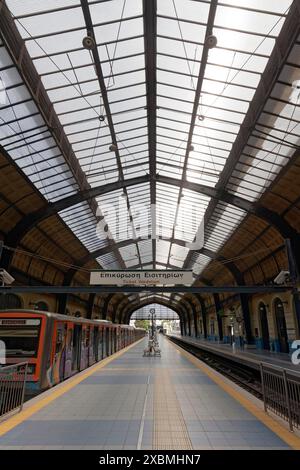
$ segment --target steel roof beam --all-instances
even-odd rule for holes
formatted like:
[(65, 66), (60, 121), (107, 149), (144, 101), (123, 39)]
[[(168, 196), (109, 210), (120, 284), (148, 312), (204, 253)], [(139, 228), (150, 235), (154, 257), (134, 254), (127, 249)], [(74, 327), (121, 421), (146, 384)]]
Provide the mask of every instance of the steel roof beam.
[(152, 244), (153, 266), (154, 270), (156, 267), (156, 187), (156, 145), (157, 89), (156, 63), (157, 33), (157, 0), (143, 0), (144, 38), (145, 51), (146, 81), (147, 107), (148, 134), (149, 156), (150, 182), (151, 217), (152, 235)]
[[(119, 181), (85, 190), (52, 203), (48, 203), (40, 209), (27, 215), (22, 219), (16, 225), (7, 235), (4, 243), (12, 248), (17, 247), (27, 232), (44, 220), (56, 214), (61, 211), (86, 200), (126, 187), (147, 183), (150, 181), (149, 175), (133, 178), (123, 181)], [(252, 203), (242, 198), (235, 196), (224, 190), (214, 188), (200, 184), (184, 181), (184, 187), (196, 192), (227, 203), (239, 208), (265, 221), (269, 224), (276, 228), (283, 238), (299, 239), (300, 235), (288, 222), (275, 212), (257, 203)], [(178, 180), (170, 177), (158, 175), (156, 181), (178, 187), (182, 183)], [(11, 259), (6, 249), (3, 256), (3, 267), (8, 267)]]
[[(118, 146), (118, 142), (114, 127), (113, 119), (111, 113), (110, 106), (101, 63), (98, 48), (94, 47), (91, 52), (93, 57), (95, 68), (96, 73), (99, 84), (100, 89), (107, 120), (112, 140), (112, 142), (116, 147), (115, 153), (119, 175), (119, 179), (124, 182), (124, 177), (120, 154)], [(96, 45), (96, 40), (94, 32), (94, 28), (92, 19), (88, 0), (80, 0), (85, 21), (86, 25), (87, 34), (92, 38)], [(123, 189), (126, 199), (127, 209), (130, 215), (130, 205), (127, 192), (126, 186), (124, 186)], [(121, 261), (121, 265), (126, 266), (124, 262), (120, 253), (118, 251), (118, 256)], [(140, 262), (141, 260), (140, 253), (138, 245), (136, 243), (136, 248), (138, 255)]]
[[(143, 183), (149, 180), (148, 176), (144, 177), (139, 177), (130, 179), (125, 182), (123, 181), (117, 181), (117, 182), (99, 186), (95, 192), (93, 189), (87, 189), (52, 203), (47, 203), (40, 209), (29, 214), (18, 222), (13, 230), (7, 234), (5, 241), (6, 244), (13, 248), (17, 247), (26, 233), (35, 227), (44, 220), (51, 216), (56, 215), (60, 212), (79, 203), (93, 198), (125, 187), (125, 185), (128, 187), (134, 185)], [(2, 262), (4, 267), (8, 267), (12, 259), (13, 252), (4, 251)], [(2, 151), (1, 146), (0, 149)]]
[[(112, 250), (112, 246), (107, 246), (99, 249), (90, 253), (86, 256), (77, 262), (75, 267), (70, 268), (67, 272), (64, 279), (63, 285), (71, 285), (73, 279), (77, 271), (86, 264), (90, 261), (106, 254), (110, 253)], [(231, 273), (238, 285), (242, 285), (244, 282), (242, 274), (237, 267), (234, 262), (228, 261), (225, 257), (221, 256), (217, 256), (215, 252), (204, 247), (197, 251), (197, 253), (201, 253), (210, 258), (219, 262), (224, 263), (224, 265)], [(172, 243), (183, 247), (187, 244), (183, 240), (174, 238), (165, 238), (163, 239), (169, 241)], [(124, 240), (116, 243), (116, 248), (119, 249), (133, 244), (133, 240)], [(145, 240), (140, 236), (135, 242), (139, 242)], [(143, 264), (131, 267), (131, 269), (137, 268), (139, 266), (143, 266)], [(166, 266), (171, 266), (169, 262)], [(176, 269), (176, 266), (172, 266), (172, 268)]]
[(212, 286), (208, 285), (204, 286), (160, 286), (162, 287), (154, 286), (105, 286), (101, 285), (79, 286), (44, 286), (18, 286), (0, 287), (0, 294), (13, 293), (47, 293), (56, 294), (65, 293), (76, 294), (80, 293), (87, 294), (93, 292), (97, 294), (108, 293), (116, 293), (129, 294), (145, 292), (158, 293), (226, 293), (230, 292), (235, 293), (246, 293), (250, 294), (261, 293), (275, 293), (292, 291), (295, 286), (276, 286), (272, 285), (266, 286), (258, 285), (236, 286)]
[(66, 135), (61, 125), (53, 108), (53, 106), (43, 85), (40, 77), (26, 48), (25, 43), (20, 34), (14, 22), (14, 20), (4, 0), (1, 4), (0, 26), (1, 36), (6, 47), (16, 67), (36, 104), (58, 147), (61, 151), (75, 179), (78, 184), (79, 188), (84, 189), (90, 187), (78, 162)]
[[(214, 22), (217, 8), (218, 0), (211, 0), (209, 10), (204, 43), (202, 52), (201, 61), (195, 94), (189, 130), (188, 138), (187, 138), (185, 154), (182, 172), (182, 177), (180, 182), (177, 203), (177, 207), (174, 219), (174, 224), (172, 232), (172, 238), (175, 234), (175, 226), (177, 222), (178, 215), (182, 194), (184, 187), (184, 183), (186, 179), (187, 167), (192, 144), (197, 115), (198, 115), (198, 110), (202, 87), (208, 58), (209, 47), (207, 39), (211, 34), (212, 36)], [(170, 261), (171, 252), (172, 248), (172, 244), (171, 243), (168, 254), (167, 265)]]
[[(287, 15), (281, 30), (275, 42), (274, 47), (256, 90), (238, 134), (216, 186), (216, 190), (223, 192), (250, 137), (264, 108), (266, 103), (270, 96), (273, 88), (276, 83), (287, 60), (289, 54), (300, 33), (300, 9), (299, 0), (294, 0)], [(211, 200), (205, 213), (206, 223), (210, 220), (217, 205), (217, 201)], [(279, 228), (283, 229), (286, 221), (280, 220), (281, 216), (273, 214), (269, 214), (272, 220), (272, 225), (276, 224)], [(190, 257), (188, 254), (186, 266), (190, 263)], [(284, 235), (285, 238), (293, 238), (292, 236)]]
[[(80, 166), (72, 147), (56, 113), (43, 84), (25, 45), (25, 41), (21, 36), (16, 26), (13, 18), (5, 2), (1, 2), (0, 26), (1, 36), (16, 68), (20, 74), (32, 97), (55, 142), (71, 172), (78, 187), (82, 190), (90, 189), (90, 187), (85, 174)], [(97, 202), (91, 197), (88, 203), (95, 217), (97, 216)], [(119, 253), (115, 252), (116, 257), (123, 268), (122, 259)], [(10, 262), (12, 257), (7, 260)]]

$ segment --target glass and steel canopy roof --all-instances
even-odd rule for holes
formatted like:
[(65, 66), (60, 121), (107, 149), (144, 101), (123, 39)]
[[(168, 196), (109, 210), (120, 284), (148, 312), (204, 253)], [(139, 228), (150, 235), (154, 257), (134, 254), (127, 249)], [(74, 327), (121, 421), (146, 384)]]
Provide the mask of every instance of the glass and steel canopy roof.
[[(299, 43), (296, 39), (281, 67), (281, 72), (261, 104), (261, 110), (253, 122), (247, 124), (248, 113), (284, 24), (290, 13), (292, 0), (223, 0), (219, 2), (211, 0), (54, 0), (47, 2), (33, 0), (5, 0), (9, 12), (52, 104), (53, 110), (79, 164), (84, 180), (78, 178), (43, 111), (43, 104), (32, 90), (22, 68), (22, 56), (17, 62), (10, 49), (7, 35), (1, 33), (0, 54), (1, 99), (0, 130), (1, 143), (50, 204), (83, 189), (122, 181), (125, 189), (116, 189), (92, 200), (85, 200), (58, 213), (91, 254), (108, 245), (107, 234), (113, 242), (111, 253), (95, 257), (103, 268), (191, 268), (199, 276), (211, 259), (201, 252), (189, 249), (205, 216), (205, 248), (217, 253), (247, 214), (244, 210), (190, 189), (189, 182), (216, 189), (221, 184), (230, 193), (252, 202), (259, 200), (299, 146)], [(82, 40), (88, 34), (94, 38), (96, 45), (91, 51), (83, 47)], [(233, 161), (233, 149), (247, 133), (246, 143)], [(216, 47), (207, 49), (206, 37), (212, 34), (218, 39)], [(126, 188), (126, 180), (144, 176), (144, 181)], [(158, 178), (167, 177), (168, 183)]]

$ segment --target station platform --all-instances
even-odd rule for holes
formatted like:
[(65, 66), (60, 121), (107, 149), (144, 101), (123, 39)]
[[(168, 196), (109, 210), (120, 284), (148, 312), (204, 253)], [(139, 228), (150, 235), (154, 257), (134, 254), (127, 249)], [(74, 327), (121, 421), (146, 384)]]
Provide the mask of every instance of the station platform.
[(266, 350), (263, 351), (254, 349), (241, 349), (237, 347), (236, 348), (229, 344), (219, 343), (215, 341), (212, 341), (173, 334), (169, 337), (179, 340), (197, 347), (202, 350), (205, 350), (247, 366), (257, 370), (260, 370), (260, 363), (267, 363), (279, 367), (292, 370), (299, 373), (300, 371), (299, 365), (294, 365), (291, 360), (291, 356), (286, 353), (271, 352)]
[(23, 411), (0, 423), (0, 450), (11, 449), (149, 449), (282, 449), (300, 449), (300, 438), (288, 431), (283, 425), (264, 413), (241, 389), (160, 334), (159, 340), (162, 353), (161, 357), (143, 357), (143, 350), (147, 339), (143, 339), (30, 401), (25, 404)]

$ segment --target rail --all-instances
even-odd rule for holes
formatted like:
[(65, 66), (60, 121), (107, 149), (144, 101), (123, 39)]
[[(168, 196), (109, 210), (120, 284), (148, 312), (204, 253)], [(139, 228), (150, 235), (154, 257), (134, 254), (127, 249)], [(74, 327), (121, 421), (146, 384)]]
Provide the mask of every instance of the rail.
[(260, 363), (261, 379), (265, 413), (269, 409), (282, 418), (289, 422), (289, 426), (291, 431), (295, 428), (300, 428), (300, 374), (292, 370), (286, 369), (266, 363)]
[(24, 362), (18, 364), (0, 367), (0, 419), (13, 411), (21, 411), (23, 406), (24, 400), (28, 366), (28, 362)]

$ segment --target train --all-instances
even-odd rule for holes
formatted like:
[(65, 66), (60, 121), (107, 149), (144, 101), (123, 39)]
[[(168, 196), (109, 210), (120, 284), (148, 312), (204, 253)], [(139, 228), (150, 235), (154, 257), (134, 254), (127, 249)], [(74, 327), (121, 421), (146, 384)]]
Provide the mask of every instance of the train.
[(93, 320), (34, 310), (0, 310), (0, 340), (5, 346), (6, 365), (28, 362), (26, 393), (30, 395), (35, 395), (52, 387), (142, 338), (146, 333), (144, 329), (126, 325), (115, 324), (105, 320)]

